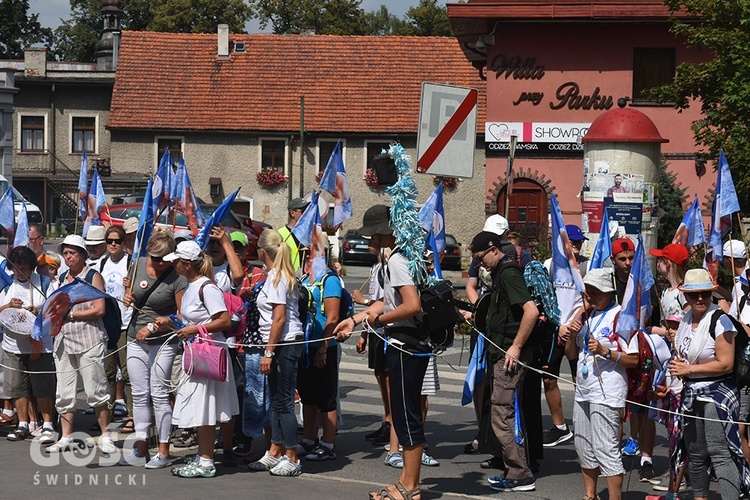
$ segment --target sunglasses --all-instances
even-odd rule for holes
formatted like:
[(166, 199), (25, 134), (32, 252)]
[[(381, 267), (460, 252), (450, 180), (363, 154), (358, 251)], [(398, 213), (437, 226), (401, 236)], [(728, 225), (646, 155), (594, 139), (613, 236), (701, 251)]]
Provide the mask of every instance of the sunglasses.
[(685, 292), (685, 295), (690, 298), (694, 300), (697, 300), (698, 298), (709, 299), (711, 298), (713, 292), (709, 290), (705, 291)]
[(114, 239), (108, 238), (105, 240), (107, 244), (114, 244), (118, 245), (122, 244), (123, 240), (121, 239)]
[(163, 256), (157, 256), (149, 255), (150, 259), (154, 262), (163, 262)]

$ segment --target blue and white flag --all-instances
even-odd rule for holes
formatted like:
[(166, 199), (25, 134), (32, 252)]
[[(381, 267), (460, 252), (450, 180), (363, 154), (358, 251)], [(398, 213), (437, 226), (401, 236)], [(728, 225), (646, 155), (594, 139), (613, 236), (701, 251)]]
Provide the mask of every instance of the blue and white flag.
[(464, 384), (461, 402), (462, 407), (472, 402), (473, 398), (474, 389), (476, 385), (484, 381), (485, 375), (487, 368), (487, 361), (485, 349), (485, 338), (483, 334), (478, 335), (474, 350), (472, 351), (468, 368)]
[(697, 194), (694, 200), (682, 219), (681, 223), (676, 232), (672, 241), (673, 244), (679, 244), (690, 247), (702, 244), (706, 241), (705, 234), (705, 229)]
[(241, 188), (240, 186), (236, 191), (229, 195), (216, 209), (207, 220), (195, 239), (195, 240), (204, 252), (210, 239), (210, 232), (212, 227), (217, 226), (222, 223), (221, 222), (231, 210), (235, 199)]
[(629, 342), (634, 331), (644, 328), (646, 319), (651, 315), (650, 290), (655, 282), (649, 265), (646, 259), (646, 254), (641, 235), (639, 233), (634, 259), (628, 279), (622, 302), (622, 308), (617, 323), (617, 334), (627, 342)]
[(582, 295), (585, 289), (574, 252), (568, 235), (556, 196), (552, 195), (550, 199), (550, 211), (552, 226), (552, 262), (553, 274), (552, 279), (559, 305), (561, 325), (572, 322), (583, 303)]
[(91, 186), (87, 199), (87, 204), (88, 206), (83, 228), (82, 236), (86, 239), (90, 226), (95, 225), (101, 225), (99, 214), (100, 208), (106, 204), (106, 198), (98, 171), (98, 169), (94, 169), (94, 173), (92, 177)]
[(8, 249), (12, 248), (16, 231), (15, 226), (15, 215), (13, 190), (10, 185), (0, 200), (0, 225), (7, 232)]
[[(720, 201), (720, 210), (719, 212), (722, 217), (726, 217), (740, 211), (740, 206), (732, 176), (724, 151), (722, 150), (720, 154), (718, 169), (717, 192), (717, 197)], [(728, 228), (723, 228), (722, 235), (726, 235), (731, 229), (731, 220), (730, 218)], [(718, 197), (719, 189), (721, 194), (720, 198)]]
[(109, 295), (88, 283), (77, 278), (72, 282), (62, 286), (49, 295), (35, 321), (31, 336), (35, 340), (39, 341), (44, 337), (57, 335), (65, 322), (71, 307), (76, 304), (94, 300), (112, 298)]
[(303, 272), (311, 276), (320, 276), (325, 272), (327, 267), (325, 255), (325, 245), (324, 240), (327, 236), (322, 227), (318, 205), (319, 193), (313, 190), (310, 204), (295, 225), (292, 231), (302, 245), (308, 248), (308, 257), (306, 261), (302, 263)]
[(87, 174), (88, 170), (88, 166), (86, 149), (84, 147), (83, 152), (79, 175), (78, 190), (78, 196), (79, 200), (78, 207), (78, 220), (84, 221), (88, 213), (88, 201), (87, 197), (88, 193), (88, 179)]
[(150, 176), (145, 194), (139, 219), (139, 223), (134, 244), (133, 257), (134, 263), (140, 257), (146, 255), (146, 246), (153, 230), (155, 217), (154, 212), (155, 207), (152, 202), (154, 178)]
[(152, 195), (151, 199), (154, 217), (165, 209), (170, 205), (172, 190), (172, 180), (174, 176), (173, 167), (170, 150), (166, 148), (160, 160), (156, 176), (153, 180)]
[(443, 184), (441, 181), (419, 211), (419, 216), (420, 224), (425, 232), (433, 231), (438, 252), (444, 252), (446, 247), (445, 226), (445, 215), (443, 201)]
[(175, 208), (178, 208), (187, 218), (189, 227), (191, 231), (196, 237), (200, 229), (205, 225), (206, 219), (195, 194), (185, 165), (184, 158), (181, 157), (178, 166), (178, 170), (172, 178), (171, 198), (174, 202)]
[(425, 243), (426, 247), (431, 249), (433, 253), (433, 275), (436, 279), (441, 280), (443, 279), (442, 271), (439, 256), (438, 250), (434, 234), (431, 230), (428, 235)]
[(609, 233), (609, 221), (607, 209), (603, 209), (603, 213), (600, 232), (598, 239), (591, 258), (588, 265), (588, 269), (600, 269), (604, 267), (605, 263), (611, 259), (611, 247), (612, 245)]
[(320, 189), (324, 190), (331, 194), (334, 198), (334, 216), (333, 225), (337, 226), (353, 216), (352, 205), (342, 153), (340, 140), (338, 141), (324, 171), (323, 175), (319, 184)]
[(21, 200), (21, 207), (18, 218), (17, 228), (13, 246), (28, 246), (30, 242), (28, 216), (25, 200)]

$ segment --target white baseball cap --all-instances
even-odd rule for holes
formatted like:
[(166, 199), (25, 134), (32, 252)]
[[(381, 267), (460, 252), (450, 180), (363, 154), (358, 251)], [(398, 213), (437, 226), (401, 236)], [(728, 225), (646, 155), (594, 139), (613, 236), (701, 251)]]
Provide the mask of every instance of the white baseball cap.
[(484, 226), (483, 231), (491, 232), (501, 236), (509, 230), (509, 225), (507, 219), (498, 214), (495, 214), (486, 219)]
[(200, 246), (194, 241), (182, 241), (177, 246), (174, 252), (168, 254), (161, 258), (165, 261), (170, 262), (180, 259), (188, 261), (196, 261), (201, 260), (203, 252), (201, 250)]
[(723, 248), (723, 256), (728, 257), (733, 257), (737, 259), (747, 259), (747, 252), (744, 243), (738, 240), (731, 240), (724, 243)]

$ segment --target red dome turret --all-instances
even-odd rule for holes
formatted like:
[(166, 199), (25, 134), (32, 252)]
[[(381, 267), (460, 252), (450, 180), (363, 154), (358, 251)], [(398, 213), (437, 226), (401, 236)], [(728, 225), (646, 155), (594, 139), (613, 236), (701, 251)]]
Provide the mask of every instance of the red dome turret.
[(654, 143), (665, 143), (669, 141), (661, 136), (656, 126), (648, 116), (641, 112), (632, 108), (618, 108), (606, 112), (599, 116), (591, 125), (586, 135), (582, 138), (582, 142), (631, 142)]

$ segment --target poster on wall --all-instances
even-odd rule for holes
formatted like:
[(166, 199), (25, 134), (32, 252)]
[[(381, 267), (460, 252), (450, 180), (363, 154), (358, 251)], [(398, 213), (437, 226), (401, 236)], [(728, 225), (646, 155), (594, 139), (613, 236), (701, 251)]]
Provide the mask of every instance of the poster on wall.
[(655, 197), (655, 184), (644, 184), (644, 176), (639, 174), (632, 174), (613, 171), (609, 163), (605, 161), (590, 162), (587, 158), (583, 165), (584, 169), (584, 183), (582, 191), (582, 209), (584, 225), (588, 225), (588, 232), (596, 233), (600, 232), (603, 209), (608, 211), (609, 220), (618, 222), (620, 226), (625, 228), (627, 234), (640, 234), (642, 221), (651, 221), (653, 205)]
[(634, 203), (620, 202), (616, 201), (612, 198), (604, 198), (604, 206), (607, 211), (610, 221), (616, 221), (620, 227), (624, 227), (626, 234), (634, 235), (639, 234), (641, 230), (643, 211), (643, 203)]

